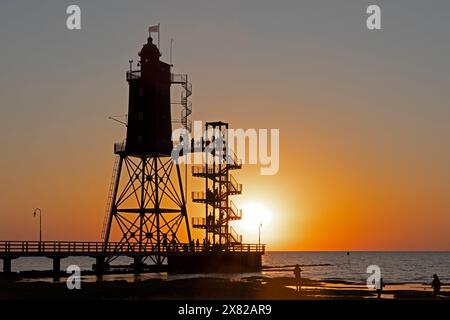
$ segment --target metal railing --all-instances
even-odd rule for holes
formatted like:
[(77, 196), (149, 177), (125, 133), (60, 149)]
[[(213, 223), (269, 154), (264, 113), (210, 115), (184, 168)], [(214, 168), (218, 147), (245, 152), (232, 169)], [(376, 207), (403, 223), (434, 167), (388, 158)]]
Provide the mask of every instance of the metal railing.
[[(53, 241), (2, 241), (0, 244), (0, 253), (74, 253), (94, 253), (124, 251), (132, 251), (136, 249), (134, 245), (124, 245), (123, 243), (111, 242), (106, 244), (103, 242), (85, 242)], [(145, 246), (144, 250), (149, 250), (151, 249)]]
[(197, 226), (206, 226), (206, 218), (202, 217), (193, 217), (192, 220), (192, 224), (194, 227)]
[(198, 166), (192, 166), (192, 173), (193, 175), (206, 174), (206, 171), (209, 174), (214, 174), (214, 169), (212, 168), (208, 168), (208, 170), (206, 170), (206, 167), (201, 165), (196, 165)]
[(217, 166), (208, 166), (208, 168), (207, 170), (205, 165), (195, 165), (197, 166), (192, 166), (192, 174), (195, 175), (207, 175), (205, 174), (212, 175), (221, 175), (225, 174), (223, 172), (219, 172), (219, 167)]
[(234, 203), (230, 199), (229, 208), (229, 214), (230, 218), (235, 219), (241, 219), (242, 217), (242, 209), (238, 209)]
[(126, 147), (126, 141), (124, 140), (125, 141), (115, 143), (114, 146), (114, 153), (117, 154), (121, 152), (124, 152)]
[(219, 198), (219, 194), (214, 192), (209, 189), (208, 189), (206, 193), (204, 192), (198, 192), (196, 191), (192, 192), (192, 201), (201, 202), (206, 202), (210, 204), (213, 204), (220, 200)]
[(242, 191), (242, 184), (239, 184), (234, 177), (230, 174), (229, 177), (229, 191), (235, 193), (241, 193)]
[(229, 230), (229, 234), (231, 238), (232, 241), (230, 242), (240, 244), (242, 243), (242, 235), (237, 234), (237, 233), (234, 229), (234, 228), (230, 226)]
[(195, 201), (206, 201), (206, 196), (205, 192), (192, 192), (192, 200)]
[(247, 244), (237, 243), (235, 244), (230, 244), (226, 245), (222, 244), (205, 244), (195, 245), (190, 248), (191, 252), (246, 252), (265, 253), (265, 244)]
[(127, 81), (141, 78), (141, 70), (134, 70), (130, 71), (127, 71), (126, 76)]
[(237, 158), (236, 154), (234, 153), (230, 153), (232, 154), (228, 154), (227, 159), (227, 163), (230, 167), (237, 168), (241, 168), (242, 166), (242, 160)]
[(183, 108), (181, 114), (181, 124), (190, 132), (192, 129), (192, 122), (188, 119), (192, 112), (192, 102), (188, 99), (192, 94), (192, 84), (188, 80), (188, 74), (171, 74), (171, 84), (180, 84), (184, 90), (181, 95), (181, 99), (180, 103)]
[(187, 82), (187, 74), (171, 74), (171, 82), (173, 83), (182, 84)]
[[(46, 256), (54, 254), (65, 255), (83, 255), (88, 256), (94, 254), (107, 254), (124, 255), (136, 253), (143, 254), (155, 254), (175, 252), (180, 253), (198, 252), (219, 250), (225, 252), (256, 252), (265, 253), (265, 245), (236, 243), (227, 245), (222, 245), (200, 244), (199, 245), (184, 243), (168, 243), (159, 245), (155, 244), (124, 243), (110, 242), (106, 244), (103, 242), (85, 242), (53, 241), (0, 241), (0, 256), (13, 255), (18, 256), (35, 255)], [(241, 236), (234, 234), (238, 239), (242, 240)]]

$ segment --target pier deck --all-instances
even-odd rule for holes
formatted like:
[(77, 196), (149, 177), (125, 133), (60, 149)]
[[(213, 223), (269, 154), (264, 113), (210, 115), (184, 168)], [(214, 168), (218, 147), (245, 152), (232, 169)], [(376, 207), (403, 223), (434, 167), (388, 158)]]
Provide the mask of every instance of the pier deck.
[[(213, 260), (222, 261), (229, 259), (231, 261), (252, 261), (251, 271), (260, 267), (261, 257), (265, 251), (265, 245), (253, 244), (236, 244), (225, 246), (194, 245), (188, 244), (171, 244), (166, 246), (150, 244), (139, 245), (139, 243), (97, 242), (62, 241), (0, 241), (0, 257), (3, 261), (3, 273), (11, 273), (11, 260), (23, 257), (45, 257), (53, 259), (53, 269), (56, 273), (60, 271), (60, 260), (64, 258), (82, 256), (95, 258), (97, 267), (102, 265), (106, 258), (113, 256), (125, 256), (137, 259), (144, 258), (150, 256), (160, 256), (167, 257), (169, 266), (169, 270), (174, 270), (179, 273), (184, 271), (182, 266), (184, 262), (188, 261), (190, 268), (185, 272), (192, 272), (196, 270), (197, 262), (201, 264), (197, 267), (203, 270), (206, 261), (208, 266)], [(245, 257), (252, 257), (250, 260)]]

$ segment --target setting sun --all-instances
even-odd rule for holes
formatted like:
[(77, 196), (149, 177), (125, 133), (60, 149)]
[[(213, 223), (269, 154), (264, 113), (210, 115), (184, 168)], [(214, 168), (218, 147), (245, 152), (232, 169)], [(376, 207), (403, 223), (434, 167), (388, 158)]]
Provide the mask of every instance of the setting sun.
[(257, 240), (258, 235), (259, 231), (260, 225), (262, 230), (267, 229), (270, 225), (272, 221), (272, 213), (270, 208), (266, 205), (260, 202), (247, 202), (242, 205), (242, 220), (236, 222), (235, 224), (236, 230), (249, 240)]

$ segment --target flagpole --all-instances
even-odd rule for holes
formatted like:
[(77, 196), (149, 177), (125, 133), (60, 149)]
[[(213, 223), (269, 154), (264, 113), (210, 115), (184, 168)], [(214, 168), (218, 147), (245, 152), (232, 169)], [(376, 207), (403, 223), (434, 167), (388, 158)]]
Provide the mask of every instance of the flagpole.
[(173, 65), (172, 57), (173, 43), (173, 37), (170, 42), (170, 64), (172, 68)]
[(160, 23), (158, 23), (158, 48), (161, 52), (160, 41)]

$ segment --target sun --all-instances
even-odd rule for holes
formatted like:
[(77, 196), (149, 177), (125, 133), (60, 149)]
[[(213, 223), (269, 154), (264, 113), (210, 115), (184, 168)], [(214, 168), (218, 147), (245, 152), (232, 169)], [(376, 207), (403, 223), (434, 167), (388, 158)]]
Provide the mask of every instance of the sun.
[(236, 231), (242, 234), (246, 237), (252, 240), (257, 240), (259, 229), (268, 229), (272, 221), (272, 213), (269, 207), (261, 202), (248, 202), (243, 204), (242, 205), (242, 219), (235, 222)]

